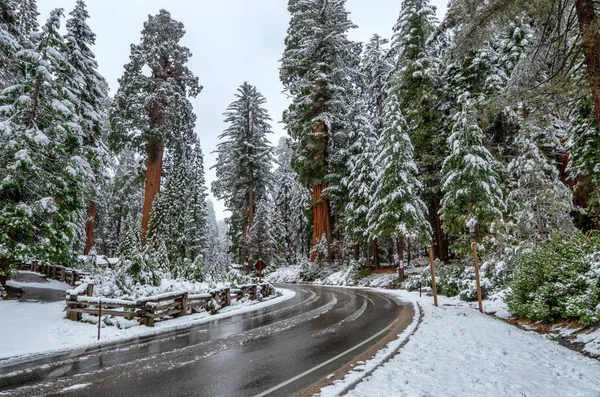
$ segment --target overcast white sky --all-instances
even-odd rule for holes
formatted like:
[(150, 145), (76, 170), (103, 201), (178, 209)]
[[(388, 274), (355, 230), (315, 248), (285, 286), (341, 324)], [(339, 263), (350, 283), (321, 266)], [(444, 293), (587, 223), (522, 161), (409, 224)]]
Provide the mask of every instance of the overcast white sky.
[[(131, 43), (138, 43), (141, 29), (149, 14), (156, 14), (162, 7), (170, 12), (173, 18), (184, 23), (187, 33), (182, 43), (191, 49), (193, 56), (189, 66), (204, 87), (203, 92), (192, 102), (197, 116), (196, 132), (200, 137), (204, 152), (208, 189), (215, 176), (214, 170), (210, 170), (216, 159), (212, 153), (218, 142), (217, 138), (225, 128), (222, 115), (227, 106), (231, 102), (238, 86), (245, 81), (256, 86), (268, 100), (266, 106), (273, 121), (274, 133), (270, 140), (275, 144), (285, 133), (280, 122), (282, 114), (288, 103), (279, 79), (279, 60), (283, 51), (289, 18), (287, 0), (86, 0), (91, 18), (88, 23), (97, 36), (95, 51), (100, 71), (106, 78), (111, 88), (111, 94), (115, 93), (125, 64), (128, 60)], [(366, 42), (374, 32), (388, 38), (400, 10), (401, 0), (347, 0), (347, 8), (351, 13), (350, 19), (359, 27), (348, 34), (352, 40)], [(77, 0), (37, 0), (42, 21), (46, 19), (52, 8), (63, 7), (68, 15)], [(445, 12), (447, 0), (432, 0), (441, 19)], [(222, 219), (227, 216), (223, 204), (216, 201), (211, 195), (218, 218)]]

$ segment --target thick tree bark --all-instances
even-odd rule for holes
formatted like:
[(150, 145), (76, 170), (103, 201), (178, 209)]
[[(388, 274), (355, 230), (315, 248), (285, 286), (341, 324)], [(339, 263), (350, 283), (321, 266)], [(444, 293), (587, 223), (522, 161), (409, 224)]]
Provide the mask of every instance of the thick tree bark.
[[(325, 235), (329, 248), (331, 245), (332, 233), (329, 202), (327, 198), (323, 196), (323, 191), (327, 186), (325, 180), (319, 184), (313, 186), (313, 228), (312, 245), (313, 247), (319, 243), (323, 235)], [(328, 260), (332, 262), (332, 254), (331, 249), (328, 249)], [(316, 253), (311, 253), (311, 261), (316, 260)]]
[(600, 35), (598, 18), (595, 13), (593, 0), (575, 0), (575, 10), (577, 15), (583, 50), (585, 63), (587, 68), (589, 81), (593, 99), (596, 118), (599, 129), (600, 127)]
[(445, 263), (447, 263), (445, 250), (443, 242), (443, 235), (441, 226), (441, 222), (439, 214), (439, 200), (436, 196), (433, 200), (433, 205), (434, 227), (435, 237), (437, 249), (436, 248), (438, 258)]
[(360, 259), (360, 248), (359, 244), (354, 244), (353, 249), (354, 247), (354, 260), (357, 261)]
[(94, 245), (94, 229), (95, 225), (96, 205), (95, 201), (92, 199), (88, 206), (88, 210), (86, 228), (86, 241), (84, 249), (84, 255), (88, 255)]
[(147, 145), (147, 151), (148, 155), (146, 175), (145, 193), (142, 218), (142, 243), (145, 244), (148, 227), (152, 208), (155, 197), (160, 191), (160, 187), (163, 159), (164, 145), (155, 141), (150, 141)]

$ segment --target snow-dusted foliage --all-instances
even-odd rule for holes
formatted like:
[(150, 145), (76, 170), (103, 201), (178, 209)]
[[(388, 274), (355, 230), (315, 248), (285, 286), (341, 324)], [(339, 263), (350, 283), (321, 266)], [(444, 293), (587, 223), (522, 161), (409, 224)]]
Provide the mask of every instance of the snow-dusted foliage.
[(203, 156), (199, 139), (193, 148), (184, 147), (173, 161), (173, 165), (168, 174), (163, 189), (155, 201), (148, 233), (148, 242), (156, 248), (165, 245), (168, 261), (171, 265), (171, 271), (176, 275), (188, 274), (191, 267), (202, 267), (207, 240), (206, 189), (203, 162)]
[(60, 8), (51, 13), (40, 34), (36, 35), (34, 47), (22, 49), (16, 53), (20, 71), (12, 84), (4, 88), (0, 94), (0, 256), (14, 260), (33, 257), (37, 259), (69, 262), (72, 257), (71, 249), (80, 218), (80, 211), (84, 206), (83, 194), (85, 182), (90, 173), (90, 165), (86, 158), (76, 100), (77, 96), (75, 71), (64, 56), (65, 43), (59, 29), (63, 12)]
[(530, 122), (525, 121), (515, 143), (517, 151), (515, 158), (507, 165), (512, 180), (509, 186), (509, 192), (507, 197), (508, 209), (514, 223), (514, 237), (519, 241), (535, 240), (546, 237), (551, 233), (559, 233), (569, 236), (573, 231), (573, 224), (570, 214), (573, 209), (572, 192), (560, 181), (558, 169), (540, 149), (539, 145), (544, 143), (539, 141), (544, 138), (545, 131)]
[(226, 207), (232, 214), (229, 220), (233, 253), (236, 258), (242, 259), (247, 254), (245, 237), (248, 230), (252, 226), (257, 210), (257, 203), (268, 199), (267, 195), (272, 181), (271, 171), (273, 156), (273, 151), (268, 140), (268, 135), (272, 132), (270, 124), (271, 120), (264, 106), (266, 99), (254, 86), (244, 82), (238, 89), (236, 100), (229, 105), (224, 115), (228, 128), (218, 137), (222, 140), (217, 147), (217, 161), (213, 167), (216, 171), (217, 179), (212, 185), (212, 190), (216, 198), (224, 200)]
[(427, 208), (419, 196), (423, 185), (417, 178), (418, 170), (414, 161), (413, 148), (409, 136), (409, 128), (403, 116), (398, 99), (394, 94), (389, 94), (386, 100), (383, 123), (384, 129), (377, 145), (380, 151), (375, 161), (378, 166), (378, 170), (373, 183), (373, 199), (368, 214), (368, 226), (370, 233), (378, 237), (392, 238), (408, 238), (414, 241), (424, 242), (429, 239), (431, 228), (427, 220)]
[(464, 236), (468, 231), (476, 240), (488, 231), (491, 223), (502, 219), (504, 207), (503, 193), (498, 184), (498, 170), (500, 165), (483, 144), (483, 132), (478, 124), (475, 114), (476, 109), (469, 93), (465, 92), (459, 99), (462, 108), (454, 117), (454, 124), (448, 143), (450, 153), (444, 162), (442, 170), (444, 176), (442, 188), (444, 195), (441, 205), (441, 216), (444, 222), (444, 228), (450, 233), (458, 237)]

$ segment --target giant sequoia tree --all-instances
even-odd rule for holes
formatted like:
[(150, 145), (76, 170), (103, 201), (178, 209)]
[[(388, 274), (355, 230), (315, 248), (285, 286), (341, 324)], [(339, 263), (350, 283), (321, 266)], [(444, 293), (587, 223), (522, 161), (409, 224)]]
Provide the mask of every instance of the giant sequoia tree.
[(312, 245), (319, 243), (324, 236), (330, 245), (332, 241), (332, 224), (330, 203), (325, 191), (328, 187), (327, 179), (339, 180), (331, 160), (333, 156), (337, 156), (337, 165), (343, 168), (346, 164), (337, 152), (344, 143), (344, 118), (347, 112), (347, 101), (357, 65), (358, 53), (356, 45), (347, 38), (347, 30), (354, 27), (345, 8), (345, 0), (289, 0), (288, 9), (292, 15), (285, 43), (286, 47), (281, 61), (280, 78), (286, 90), (294, 99), (283, 117), (290, 135), (296, 142), (293, 164), (303, 183), (312, 188), (313, 194), (313, 232)]
[(225, 122), (230, 125), (218, 138), (225, 140), (217, 146), (217, 163), (212, 167), (216, 169), (217, 179), (212, 185), (212, 189), (216, 197), (225, 201), (226, 208), (232, 212), (230, 234), (233, 241), (233, 251), (239, 258), (244, 259), (245, 245), (245, 237), (254, 220), (256, 209), (256, 203), (266, 199), (268, 188), (271, 182), (272, 149), (267, 138), (267, 134), (271, 133), (270, 119), (263, 105), (266, 101), (262, 94), (253, 86), (244, 82), (238, 89), (235, 101), (230, 104), (225, 113)]
[(193, 142), (195, 117), (188, 97), (194, 97), (200, 93), (202, 87), (198, 85), (198, 80), (186, 66), (191, 54), (189, 50), (179, 44), (185, 33), (183, 24), (172, 19), (169, 12), (162, 10), (156, 15), (149, 17), (143, 28), (140, 43), (131, 46), (130, 62), (125, 65), (125, 71), (119, 82), (120, 86), (116, 95), (111, 117), (113, 127), (112, 140), (115, 146), (124, 142), (130, 142), (147, 156), (146, 183), (142, 221), (142, 239), (144, 242), (154, 199), (160, 188), (164, 149), (174, 147), (184, 141)]

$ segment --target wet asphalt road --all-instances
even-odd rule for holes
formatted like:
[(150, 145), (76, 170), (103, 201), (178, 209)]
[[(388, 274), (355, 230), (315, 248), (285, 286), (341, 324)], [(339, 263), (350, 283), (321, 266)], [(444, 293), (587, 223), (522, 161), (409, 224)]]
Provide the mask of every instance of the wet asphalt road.
[[(329, 374), (348, 363), (380, 339), (388, 336), (390, 325), (396, 322), (402, 311), (412, 311), (411, 305), (405, 305), (386, 295), (366, 290), (311, 286), (286, 286), (297, 293), (292, 299), (255, 311), (241, 314), (165, 334), (138, 338), (125, 342), (108, 344), (83, 352), (65, 352), (52, 356), (40, 357), (29, 362), (7, 365), (0, 361), (0, 395), (29, 396), (47, 395), (74, 396), (148, 397), (153, 396), (289, 396), (323, 379)], [(377, 334), (375, 338), (350, 352), (344, 353)], [(85, 389), (76, 387), (86, 384)]]

